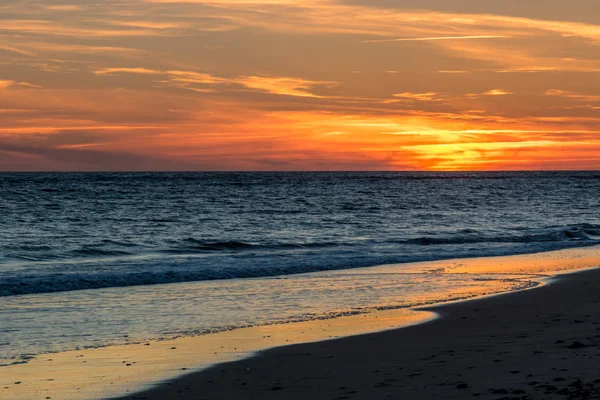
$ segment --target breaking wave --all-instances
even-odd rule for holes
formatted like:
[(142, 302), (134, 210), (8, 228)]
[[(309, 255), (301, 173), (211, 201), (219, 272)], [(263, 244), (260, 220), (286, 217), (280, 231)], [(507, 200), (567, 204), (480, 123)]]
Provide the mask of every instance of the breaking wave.
[[(596, 244), (600, 243), (600, 226), (584, 224), (576, 227), (549, 228), (542, 230), (520, 229), (521, 234), (493, 236), (482, 234), (475, 230), (462, 230), (452, 235), (434, 235), (405, 239), (394, 239), (378, 241), (294, 243), (263, 243), (239, 241), (214, 241), (191, 238), (184, 239), (167, 248), (147, 252), (148, 248), (127, 242), (103, 241), (94, 247), (85, 247), (72, 251), (78, 256), (77, 260), (45, 262), (46, 272), (34, 274), (22, 273), (2, 277), (0, 281), (0, 296), (5, 296), (104, 288), (200, 281), (268, 277), (323, 271), (366, 267), (384, 264), (413, 262), (457, 258), (531, 253)], [(436, 248), (435, 252), (431, 251), (432, 246)]]

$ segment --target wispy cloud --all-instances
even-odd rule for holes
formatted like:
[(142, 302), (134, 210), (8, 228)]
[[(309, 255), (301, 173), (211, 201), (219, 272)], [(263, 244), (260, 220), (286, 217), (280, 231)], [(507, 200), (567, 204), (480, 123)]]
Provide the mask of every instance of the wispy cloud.
[(549, 89), (544, 93), (548, 96), (556, 96), (585, 101), (600, 102), (600, 95), (594, 95), (584, 94), (573, 92), (555, 89)]
[(446, 74), (464, 74), (469, 73), (469, 71), (459, 70), (441, 70), (437, 72), (439, 73)]
[(0, 89), (10, 87), (8, 86), (12, 86), (16, 83), (14, 81), (10, 80), (0, 80)]
[(84, 26), (70, 25), (54, 21), (44, 20), (4, 20), (0, 26), (0, 33), (10, 33), (17, 32), (21, 34), (25, 33), (56, 36), (79, 37), (96, 37), (100, 38), (104, 37), (153, 36), (164, 36), (169, 34), (163, 30), (153, 29), (117, 29), (104, 26), (105, 27), (92, 28)]
[(331, 87), (337, 85), (337, 82), (329, 81), (314, 81), (296, 78), (280, 77), (246, 76), (234, 80), (234, 82), (242, 85), (248, 88), (264, 91), (273, 94), (302, 97), (312, 97), (316, 98), (325, 97), (309, 92), (313, 87), (320, 86)]
[(419, 93), (403, 92), (405, 93), (399, 93), (392, 95), (396, 98), (400, 99), (416, 101), (433, 102), (442, 101), (441, 95), (437, 93), (433, 92)]
[(57, 11), (77, 11), (81, 10), (81, 6), (69, 4), (65, 4), (63, 5), (49, 5), (44, 7), (48, 10)]
[(98, 69), (93, 71), (94, 74), (101, 75), (107, 75), (121, 73), (141, 74), (146, 75), (155, 75), (164, 74), (164, 72), (141, 67), (136, 67), (132, 68), (104, 68)]
[(515, 93), (506, 90), (500, 89), (492, 89), (481, 94), (488, 96), (502, 96), (511, 95)]
[(33, 52), (22, 49), (15, 47), (4, 45), (0, 45), (0, 50), (1, 50), (27, 56), (33, 56), (33, 57), (37, 56), (37, 54)]
[(190, 71), (164, 71), (156, 70), (140, 67), (133, 68), (103, 68), (92, 71), (98, 75), (109, 75), (121, 73), (126, 73), (146, 75), (164, 75), (169, 77), (158, 82), (166, 85), (174, 84), (174, 86), (200, 92), (212, 92), (212, 90), (192, 86), (197, 84), (204, 85), (238, 85), (248, 89), (260, 91), (272, 94), (290, 96), (320, 98), (324, 97), (311, 92), (314, 87), (332, 87), (338, 84), (338, 82), (330, 81), (318, 81), (289, 77), (255, 76), (241, 76), (228, 78), (215, 76), (207, 73), (201, 73)]
[(40, 86), (36, 85), (26, 82), (22, 82), (10, 80), (0, 80), (0, 89), (6, 89), (12, 87), (33, 88), (41, 88)]
[(133, 131), (142, 129), (145, 130), (154, 130), (164, 128), (159, 126), (143, 124), (111, 125), (104, 125), (91, 123), (87, 125), (72, 125), (68, 124), (63, 126), (49, 126), (41, 127), (37, 126), (23, 127), (0, 128), (0, 133), (23, 133), (38, 134), (42, 133), (45, 134), (62, 133), (72, 131), (76, 132), (83, 131)]
[(493, 89), (480, 93), (474, 93), (466, 94), (465, 97), (470, 98), (479, 98), (483, 96), (490, 96), (494, 97), (512, 95), (515, 93), (513, 92), (502, 89)]
[(462, 40), (485, 39), (492, 39), (509, 38), (512, 36), (486, 35), (476, 35), (472, 36), (452, 36), (430, 37), (406, 38), (387, 39), (375, 40), (365, 40), (360, 43), (375, 43), (398, 42), (421, 41), (431, 41), (454, 40)]

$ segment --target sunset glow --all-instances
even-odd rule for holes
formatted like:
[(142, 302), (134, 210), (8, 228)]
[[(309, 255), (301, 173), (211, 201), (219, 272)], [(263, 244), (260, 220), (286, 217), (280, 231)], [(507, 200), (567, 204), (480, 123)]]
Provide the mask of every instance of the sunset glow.
[(580, 0), (576, 4), (555, 0), (527, 2), (509, 1), (483, 5), (481, 1), (415, 0), (124, 0), (76, 1), (7, 0), (0, 7), (0, 170), (442, 170), (569, 170), (600, 169), (600, 17), (595, 0)]

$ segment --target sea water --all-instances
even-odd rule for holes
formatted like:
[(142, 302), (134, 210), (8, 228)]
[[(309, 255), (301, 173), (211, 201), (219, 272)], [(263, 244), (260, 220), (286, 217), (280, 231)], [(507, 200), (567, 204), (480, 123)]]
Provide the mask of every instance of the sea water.
[[(238, 327), (327, 318), (385, 308), (406, 307), (528, 287), (532, 282), (501, 274), (472, 271), (458, 274), (410, 269), (408, 262), (540, 252), (600, 243), (600, 172), (412, 173), (345, 173), (0, 173), (0, 364), (22, 363), (40, 353), (215, 332)], [(392, 273), (371, 267), (397, 263)]]

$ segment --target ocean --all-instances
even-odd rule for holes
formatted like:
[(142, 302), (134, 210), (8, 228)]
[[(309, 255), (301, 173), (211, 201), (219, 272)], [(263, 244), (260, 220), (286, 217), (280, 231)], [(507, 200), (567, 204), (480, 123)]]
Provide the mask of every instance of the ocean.
[[(451, 274), (438, 271), (414, 271), (411, 262), (532, 253), (600, 244), (600, 172), (504, 172), (472, 173), (343, 172), (311, 173), (181, 173), (2, 173), (0, 177), (0, 365), (21, 363), (41, 353), (189, 335), (198, 335), (248, 326), (327, 318), (378, 309), (407, 307), (523, 288), (529, 283), (498, 274), (476, 273)], [(393, 274), (382, 274), (375, 266), (398, 263)]]

